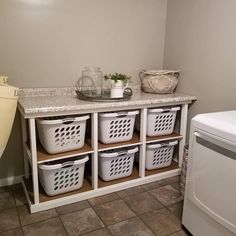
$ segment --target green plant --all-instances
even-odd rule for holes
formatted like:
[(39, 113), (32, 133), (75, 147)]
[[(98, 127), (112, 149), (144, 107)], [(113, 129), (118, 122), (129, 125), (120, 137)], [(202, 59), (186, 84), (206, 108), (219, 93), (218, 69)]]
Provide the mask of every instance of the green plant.
[(119, 73), (116, 73), (112, 74), (108, 74), (104, 75), (105, 80), (109, 80), (108, 79), (112, 80), (116, 82), (119, 80), (124, 81), (122, 82), (127, 83), (130, 79), (131, 81), (131, 76), (128, 76), (124, 74)]

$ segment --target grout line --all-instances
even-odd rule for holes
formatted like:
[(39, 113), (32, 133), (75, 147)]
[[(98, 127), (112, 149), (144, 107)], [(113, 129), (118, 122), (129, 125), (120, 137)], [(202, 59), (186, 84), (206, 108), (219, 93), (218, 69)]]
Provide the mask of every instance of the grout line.
[(68, 236), (69, 236), (69, 233), (66, 228), (63, 222), (60, 217), (60, 214), (58, 217), (67, 235)]
[(11, 228), (6, 230), (0, 231), (0, 236), (2, 232), (3, 233), (7, 233), (6, 232), (18, 229), (18, 228), (21, 229), (22, 233), (23, 231), (23, 230), (21, 226), (13, 228)]
[(23, 228), (27, 226), (30, 226), (37, 223), (41, 223), (46, 221), (49, 220), (56, 218), (58, 218), (58, 216), (56, 216), (46, 219), (35, 222), (28, 224), (27, 224), (21, 227)]
[(59, 214), (58, 210), (57, 212), (57, 208), (58, 208), (70, 205), (71, 204), (73, 204), (84, 201), (88, 201), (86, 200), (81, 200), (83, 201), (79, 201), (74, 203), (67, 204), (54, 208), (51, 209), (55, 209), (59, 217), (60, 216), (61, 216), (74, 213), (80, 211), (84, 210), (91, 207), (90, 206), (90, 205), (84, 208), (78, 209), (79, 210), (74, 210), (61, 214)]
[(23, 232), (23, 228), (20, 217), (19, 211), (18, 207), (19, 209), (19, 206), (16, 206), (17, 215), (20, 223), (20, 226), (22, 229)]
[(136, 217), (136, 213), (131, 210), (133, 209), (130, 209), (128, 205), (122, 200), (124, 199), (117, 199), (113, 201), (119, 200), (123, 201), (123, 203), (127, 206), (129, 210), (133, 212), (135, 216), (133, 216), (124, 220), (117, 222), (116, 222), (112, 224), (106, 225), (105, 222), (103, 222), (103, 221), (99, 215), (93, 207), (92, 207), (96, 214), (97, 216), (98, 214), (99, 219), (101, 219), (103, 223), (104, 223), (105, 227), (110, 227), (108, 226), (114, 225), (121, 222), (125, 221), (132, 218)]
[[(167, 235), (165, 236), (170, 236), (176, 233), (183, 231), (183, 229), (179, 229), (181, 230), (178, 230)], [(187, 235), (186, 232), (185, 234)]]
[[(141, 215), (143, 215), (147, 213), (151, 212), (153, 211), (148, 211), (150, 212), (146, 212), (142, 214), (138, 215), (137, 216), (140, 221), (155, 235), (157, 234), (149, 227), (151, 226), (149, 226), (142, 220)], [(157, 210), (164, 209), (162, 208), (158, 208), (160, 209), (155, 209)], [(154, 209), (154, 211), (155, 211), (155, 210)]]
[[(119, 195), (115, 192), (111, 192), (113, 193), (110, 193), (96, 197), (91, 198), (87, 199), (88, 202), (91, 207), (99, 206), (100, 205), (110, 202), (121, 199)], [(89, 201), (89, 199), (97, 198), (102, 197), (108, 195), (110, 194), (114, 194), (119, 198), (110, 200), (94, 205), (92, 205)]]

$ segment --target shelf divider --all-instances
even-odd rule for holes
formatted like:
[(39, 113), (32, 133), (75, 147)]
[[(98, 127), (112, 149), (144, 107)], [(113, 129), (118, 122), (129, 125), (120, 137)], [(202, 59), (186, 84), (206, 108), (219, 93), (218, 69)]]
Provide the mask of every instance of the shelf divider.
[(92, 161), (91, 159), (92, 165), (92, 185), (93, 189), (97, 189), (98, 187), (98, 113), (92, 113), (91, 116), (91, 131), (92, 129), (91, 138), (91, 144), (94, 151), (92, 154)]
[(141, 121), (140, 126), (140, 135), (142, 143), (141, 147), (140, 145), (139, 156), (139, 176), (141, 177), (145, 177), (145, 165), (146, 147), (146, 139), (147, 115), (147, 108), (143, 108), (142, 110), (141, 108), (140, 121)]
[(38, 173), (37, 158), (37, 154), (36, 137), (36, 132), (35, 119), (31, 118), (30, 120), (29, 118), (29, 132), (30, 142), (30, 146), (32, 161), (32, 170), (33, 186), (34, 200), (34, 204), (38, 204), (39, 202), (39, 184)]
[(180, 140), (179, 145), (179, 167), (183, 166), (182, 165), (182, 163), (183, 157), (184, 147), (186, 143), (186, 138), (187, 126), (188, 110), (188, 104), (182, 104), (181, 107), (181, 111), (180, 128), (180, 134), (181, 134), (183, 138)]

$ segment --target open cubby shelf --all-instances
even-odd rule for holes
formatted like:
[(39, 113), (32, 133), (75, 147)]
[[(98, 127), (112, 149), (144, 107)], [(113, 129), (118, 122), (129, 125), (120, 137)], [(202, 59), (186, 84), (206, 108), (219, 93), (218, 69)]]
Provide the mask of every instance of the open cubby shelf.
[(158, 174), (169, 171), (177, 169), (179, 169), (178, 163), (174, 161), (172, 161), (171, 165), (168, 167), (158, 169), (150, 170), (145, 170), (145, 176), (149, 176)]
[(89, 154), (93, 152), (93, 150), (89, 143), (87, 142), (85, 142), (83, 147), (82, 148), (77, 150), (71, 151), (55, 154), (48, 154), (42, 146), (42, 145), (38, 143), (37, 148), (37, 156), (38, 164), (50, 161), (58, 160), (63, 159), (70, 158), (76, 156), (85, 154)]
[[(41, 185), (39, 185), (39, 202), (41, 203), (46, 202), (57, 199), (62, 199), (69, 196), (84, 192), (91, 191), (92, 189), (92, 187), (89, 181), (85, 178), (84, 179), (83, 184), (82, 188), (81, 188), (77, 190), (64, 193), (53, 196), (48, 196), (43, 189)], [(31, 202), (33, 203), (33, 188), (32, 181), (31, 179), (27, 179), (23, 178), (25, 179), (23, 180), (27, 190), (27, 192)]]
[[(131, 146), (138, 145), (141, 143), (140, 138), (140, 134), (138, 132), (134, 132), (132, 139), (128, 141), (115, 143), (107, 144), (101, 143), (103, 142), (98, 141), (98, 151), (103, 151), (112, 149), (116, 148), (125, 147)], [(88, 142), (91, 146), (91, 139), (88, 139)]]
[(100, 188), (109, 186), (132, 180), (140, 178), (139, 174), (139, 170), (138, 166), (134, 165), (133, 168), (132, 174), (130, 176), (114, 180), (108, 181), (103, 181), (100, 177), (98, 180), (98, 187)]

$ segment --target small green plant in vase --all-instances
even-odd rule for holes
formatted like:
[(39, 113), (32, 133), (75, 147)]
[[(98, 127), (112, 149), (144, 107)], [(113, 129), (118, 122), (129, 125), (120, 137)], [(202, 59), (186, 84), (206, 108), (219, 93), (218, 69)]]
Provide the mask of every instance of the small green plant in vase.
[[(116, 73), (112, 74), (106, 74), (104, 77), (105, 80), (110, 80), (111, 82), (111, 98), (122, 98), (124, 96), (124, 92), (128, 84), (128, 83), (131, 79), (131, 77), (124, 74), (119, 73)], [(132, 90), (130, 89), (129, 89), (130, 91)]]

